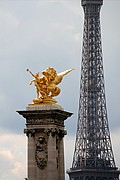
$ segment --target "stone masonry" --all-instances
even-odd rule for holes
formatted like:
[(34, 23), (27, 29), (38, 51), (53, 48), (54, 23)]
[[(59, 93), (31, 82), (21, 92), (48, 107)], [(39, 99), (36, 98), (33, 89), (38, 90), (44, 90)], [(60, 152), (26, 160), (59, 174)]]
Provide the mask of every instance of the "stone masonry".
[(65, 111), (61, 108), (50, 105), (50, 106), (46, 105), (46, 107), (44, 106), (33, 106), (27, 107), (26, 110), (22, 111), (17, 111), (19, 114), (23, 116), (26, 120), (26, 129), (24, 129), (24, 133), (27, 135), (28, 139), (28, 180), (65, 180), (64, 161), (64, 148), (63, 139), (65, 134), (66, 136), (66, 132), (64, 129), (64, 121), (73, 114)]

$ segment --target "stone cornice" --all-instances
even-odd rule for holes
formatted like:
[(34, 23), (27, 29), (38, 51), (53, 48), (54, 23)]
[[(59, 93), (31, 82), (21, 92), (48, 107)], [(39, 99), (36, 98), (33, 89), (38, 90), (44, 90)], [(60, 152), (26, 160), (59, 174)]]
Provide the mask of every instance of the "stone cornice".
[(23, 116), (26, 120), (26, 125), (40, 125), (55, 124), (63, 127), (64, 125), (64, 121), (73, 114), (62, 110), (58, 110), (58, 109), (56, 110), (32, 110), (26, 111), (28, 110), (21, 111), (17, 111), (19, 114)]

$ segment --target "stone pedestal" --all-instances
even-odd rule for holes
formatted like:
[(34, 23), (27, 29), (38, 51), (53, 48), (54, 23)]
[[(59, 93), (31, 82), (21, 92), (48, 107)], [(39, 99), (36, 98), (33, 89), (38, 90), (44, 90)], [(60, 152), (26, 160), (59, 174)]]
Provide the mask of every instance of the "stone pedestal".
[(64, 129), (64, 122), (66, 119), (72, 115), (72, 113), (67, 112), (63, 110), (60, 106), (52, 105), (30, 105), (23, 111), (17, 111), (19, 114), (23, 116), (26, 120), (26, 129), (23, 130), (26, 134), (28, 138), (28, 180), (65, 180), (64, 169), (64, 153), (63, 138), (65, 134), (66, 136), (66, 132)]

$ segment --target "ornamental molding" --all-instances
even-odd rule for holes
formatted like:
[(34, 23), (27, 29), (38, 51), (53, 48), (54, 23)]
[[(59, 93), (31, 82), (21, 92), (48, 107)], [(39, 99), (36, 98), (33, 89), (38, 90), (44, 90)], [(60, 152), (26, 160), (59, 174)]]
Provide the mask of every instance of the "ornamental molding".
[(48, 128), (44, 130), (45, 134), (46, 132), (48, 136), (50, 135), (54, 137), (55, 136), (64, 137), (67, 133), (67, 131), (65, 130), (63, 130), (55, 128)]
[(28, 136), (31, 135), (31, 137), (35, 136), (35, 134), (36, 130), (34, 129), (24, 129), (24, 134), (25, 132), (26, 136), (30, 137)]
[(55, 128), (39, 128), (41, 129), (37, 128), (33, 128), (35, 129), (24, 129), (24, 133), (29, 137), (30, 134), (32, 138), (33, 137), (35, 136), (35, 133), (39, 132), (43, 132), (47, 134), (49, 136), (50, 135), (54, 137), (54, 136), (63, 137), (66, 135), (67, 135), (67, 131), (65, 130), (63, 130)]
[(55, 123), (55, 124), (64, 126), (64, 121), (63, 121), (56, 119), (51, 118), (45, 119), (41, 119), (37, 118), (35, 119), (27, 119), (27, 124), (49, 124), (47, 123), (51, 124)]

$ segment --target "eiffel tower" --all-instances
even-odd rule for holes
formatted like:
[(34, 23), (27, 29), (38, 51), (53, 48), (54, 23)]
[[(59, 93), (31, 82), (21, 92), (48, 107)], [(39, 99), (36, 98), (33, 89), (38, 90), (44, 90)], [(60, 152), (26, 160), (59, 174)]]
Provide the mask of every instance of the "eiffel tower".
[(78, 115), (77, 132), (76, 136), (75, 149), (73, 159), (72, 168), (66, 172), (69, 176), (70, 180), (118, 180), (120, 172), (117, 168), (115, 164), (114, 156), (113, 154), (109, 128), (108, 123), (107, 111), (106, 106), (105, 90), (104, 81), (103, 63), (102, 54), (101, 36), (100, 21), (100, 11), (103, 4), (103, 0), (80, 0), (84, 11), (84, 27), (83, 40), (82, 57), (81, 74), (80, 93), (79, 108)]

